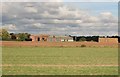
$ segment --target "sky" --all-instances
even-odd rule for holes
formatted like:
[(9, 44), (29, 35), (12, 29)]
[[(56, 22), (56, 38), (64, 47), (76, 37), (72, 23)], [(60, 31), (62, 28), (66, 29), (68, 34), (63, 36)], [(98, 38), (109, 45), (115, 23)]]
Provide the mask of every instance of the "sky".
[(1, 0), (1, 2), (119, 2), (119, 0)]
[[(13, 2), (3, 2), (2, 5), (2, 14), (0, 15), (2, 18), (2, 23), (1, 27), (6, 29), (10, 32), (17, 33), (22, 32), (26, 32), (32, 34), (41, 34), (60, 35), (99, 35), (103, 35), (107, 36), (108, 35), (118, 35), (118, 3), (116, 2), (67, 2), (67, 0), (58, 0), (55, 2)], [(61, 1), (63, 2), (60, 2)]]

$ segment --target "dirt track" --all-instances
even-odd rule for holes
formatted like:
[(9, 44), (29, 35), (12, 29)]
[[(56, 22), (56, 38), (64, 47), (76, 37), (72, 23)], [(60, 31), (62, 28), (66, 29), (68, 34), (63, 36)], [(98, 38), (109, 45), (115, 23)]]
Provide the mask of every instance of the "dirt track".
[(0, 45), (3, 46), (11, 46), (9, 47), (15, 46), (22, 47), (26, 46), (31, 47), (80, 47), (82, 45), (86, 45), (88, 47), (106, 47), (104, 46), (111, 47), (118, 47), (118, 43), (105, 43), (91, 42), (34, 42), (28, 41), (30, 42), (24, 41), (25, 42), (17, 41), (0, 41)]

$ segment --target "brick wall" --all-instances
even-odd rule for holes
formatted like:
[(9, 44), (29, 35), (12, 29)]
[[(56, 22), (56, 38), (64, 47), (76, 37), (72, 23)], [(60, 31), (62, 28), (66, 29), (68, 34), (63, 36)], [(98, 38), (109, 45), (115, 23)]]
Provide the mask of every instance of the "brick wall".
[(99, 42), (106, 43), (118, 43), (118, 38), (99, 38)]

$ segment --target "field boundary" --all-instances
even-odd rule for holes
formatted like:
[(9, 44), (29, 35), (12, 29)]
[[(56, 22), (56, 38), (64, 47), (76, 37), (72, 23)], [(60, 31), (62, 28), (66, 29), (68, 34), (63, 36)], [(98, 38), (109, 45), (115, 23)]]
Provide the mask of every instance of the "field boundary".
[(85, 47), (118, 47), (118, 43), (106, 43), (92, 42), (31, 42), (21, 41), (23, 42), (20, 41), (0, 41), (0, 44), (2, 42), (2, 45), (0, 46), (14, 47), (82, 47), (83, 44), (84, 46)]
[(119, 65), (111, 64), (103, 64), (89, 65), (72, 65), (58, 64), (59, 65), (52, 64), (54, 65), (50, 64), (52, 65), (48, 64), (2, 64), (4, 65), (0, 65), (1, 66), (5, 67), (9, 66), (13, 67), (17, 66), (28, 67), (106, 67), (117, 66)]

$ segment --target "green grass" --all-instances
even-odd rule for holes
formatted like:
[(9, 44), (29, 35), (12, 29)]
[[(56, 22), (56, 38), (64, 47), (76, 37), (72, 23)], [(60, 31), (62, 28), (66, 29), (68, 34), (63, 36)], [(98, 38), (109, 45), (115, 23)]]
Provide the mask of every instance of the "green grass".
[(118, 73), (117, 68), (118, 67), (92, 67), (94, 68), (88, 67), (23, 67), (25, 68), (21, 67), (5, 67), (3, 73), (9, 75), (14, 74), (14, 75), (18, 74), (19, 76), (19, 74), (30, 75), (117, 75), (117, 71)]
[[(37, 65), (43, 64), (48, 65), (96, 65), (117, 65), (118, 63), (118, 49), (116, 48), (51, 48), (53, 47), (49, 48), (31, 47), (3, 47), (2, 50), (3, 50), (2, 55), (3, 61), (3, 65), (6, 64), (10, 64), (15, 65), (20, 64)], [(4, 66), (3, 69), (3, 74), (8, 75), (13, 74), (24, 75), (28, 74), (27, 75), (33, 74), (31, 75), (40, 75), (45, 74), (53, 75), (70, 74), (74, 74), (79, 75), (77, 74), (84, 75), (116, 75), (118, 74), (118, 70), (117, 66), (107, 66), (101, 67), (103, 66), (95, 67), (80, 67), (76, 66), (68, 67), (53, 67), (55, 66), (47, 67), (41, 67), (23, 66)]]

